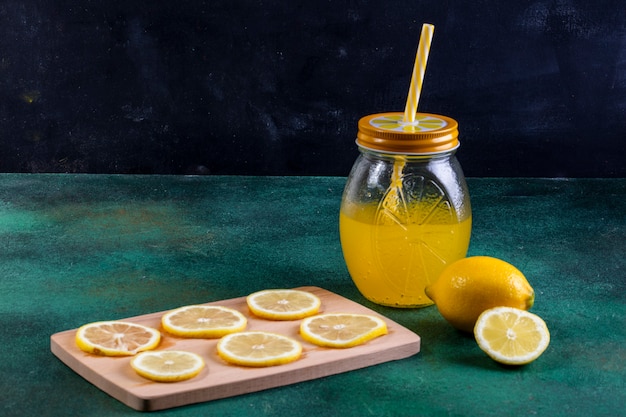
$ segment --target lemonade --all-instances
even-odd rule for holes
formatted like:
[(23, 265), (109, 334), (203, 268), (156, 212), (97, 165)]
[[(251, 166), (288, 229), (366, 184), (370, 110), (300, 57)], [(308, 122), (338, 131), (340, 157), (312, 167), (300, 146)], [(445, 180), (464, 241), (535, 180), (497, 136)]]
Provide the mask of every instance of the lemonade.
[(343, 206), (340, 215), (340, 226), (341, 242), (345, 260), (351, 277), (361, 293), (370, 300), (378, 304), (397, 307), (419, 307), (434, 304), (424, 293), (424, 288), (435, 280), (447, 264), (464, 257), (468, 248), (471, 230), (471, 215), (459, 221), (447, 210), (439, 208), (412, 208), (411, 214), (414, 221), (398, 219), (398, 213), (382, 210), (378, 207), (359, 207)]
[(359, 120), (357, 138), (359, 154), (346, 181), (340, 211), (340, 238), (345, 261), (352, 278), (362, 295), (378, 304), (396, 307), (423, 307), (434, 303), (425, 293), (425, 287), (436, 279), (447, 264), (466, 256), (470, 238), (472, 220), (469, 193), (463, 172), (455, 154), (460, 144), (458, 137), (458, 123), (449, 117), (417, 112), (414, 122), (406, 120), (401, 113), (391, 112), (365, 116)]

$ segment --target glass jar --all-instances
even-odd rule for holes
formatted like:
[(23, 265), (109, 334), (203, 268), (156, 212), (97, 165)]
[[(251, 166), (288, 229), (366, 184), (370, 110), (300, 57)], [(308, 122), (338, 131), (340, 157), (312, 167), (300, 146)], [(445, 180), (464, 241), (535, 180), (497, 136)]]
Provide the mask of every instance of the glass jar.
[(340, 212), (340, 238), (345, 261), (353, 281), (364, 297), (378, 304), (396, 307), (421, 307), (433, 304), (423, 290), (435, 280), (447, 264), (466, 256), (471, 234), (471, 207), (466, 181), (455, 154), (459, 145), (457, 121), (444, 116), (418, 113), (414, 123), (403, 123), (401, 113), (381, 113), (364, 117), (359, 121), (357, 143), (360, 153), (350, 173), (343, 194)]

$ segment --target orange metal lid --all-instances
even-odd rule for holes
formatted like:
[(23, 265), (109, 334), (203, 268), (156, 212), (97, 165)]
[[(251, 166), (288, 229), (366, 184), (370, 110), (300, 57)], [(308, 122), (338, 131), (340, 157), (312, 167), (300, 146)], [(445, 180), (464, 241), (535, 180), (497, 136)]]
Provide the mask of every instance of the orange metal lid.
[(429, 154), (452, 151), (459, 146), (458, 135), (458, 124), (454, 119), (444, 116), (425, 113), (417, 113), (414, 123), (403, 123), (403, 113), (397, 112), (388, 112), (369, 115), (360, 119), (358, 125), (357, 144), (365, 148), (378, 151), (401, 154)]

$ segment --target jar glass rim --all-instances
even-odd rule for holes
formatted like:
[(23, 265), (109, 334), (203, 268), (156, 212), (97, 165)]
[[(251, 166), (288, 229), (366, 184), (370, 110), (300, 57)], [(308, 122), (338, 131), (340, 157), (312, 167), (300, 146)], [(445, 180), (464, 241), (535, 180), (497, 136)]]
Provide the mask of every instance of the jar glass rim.
[(383, 155), (398, 156), (403, 155), (408, 157), (415, 156), (426, 156), (424, 157), (433, 156), (454, 153), (460, 146), (460, 142), (457, 142), (456, 146), (451, 148), (439, 151), (431, 152), (405, 152), (393, 151), (385, 150), (385, 151), (378, 149), (365, 146), (359, 143), (358, 139), (355, 141), (358, 148), (374, 153)]

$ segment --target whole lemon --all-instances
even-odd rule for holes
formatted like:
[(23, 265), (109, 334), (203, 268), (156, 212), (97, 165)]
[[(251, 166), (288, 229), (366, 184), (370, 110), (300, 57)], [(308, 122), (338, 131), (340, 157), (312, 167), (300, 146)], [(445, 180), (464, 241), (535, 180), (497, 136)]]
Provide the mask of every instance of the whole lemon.
[(426, 295), (433, 300), (442, 316), (457, 329), (468, 332), (472, 332), (477, 319), (482, 312), (488, 309), (501, 306), (512, 307), (527, 310), (531, 308), (534, 302), (534, 291), (523, 274), (514, 266), (500, 259), (486, 256), (476, 256), (461, 259), (452, 263), (445, 268), (436, 281), (426, 288)]

